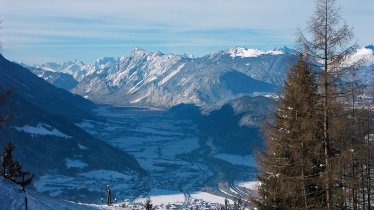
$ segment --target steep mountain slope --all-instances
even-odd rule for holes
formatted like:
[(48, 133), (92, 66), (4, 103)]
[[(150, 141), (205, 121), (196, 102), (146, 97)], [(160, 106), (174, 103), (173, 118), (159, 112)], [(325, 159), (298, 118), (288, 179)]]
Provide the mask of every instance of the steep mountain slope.
[(265, 51), (254, 49), (248, 49), (241, 47), (237, 47), (235, 48), (231, 48), (225, 51), (216, 52), (202, 58), (204, 58), (216, 63), (216, 65), (225, 65), (240, 72), (244, 73), (254, 79), (273, 84), (278, 86), (282, 86), (287, 70), (295, 61), (297, 55), (295, 51), (287, 48)]
[(66, 90), (70, 91), (77, 86), (78, 82), (78, 81), (75, 80), (73, 76), (67, 73), (50, 71), (46, 71), (38, 68), (32, 67), (26, 67), (30, 70), (37, 76), (42, 78), (48, 82), (59, 88), (62, 88)]
[(35, 75), (23, 67), (7, 60), (0, 55), (0, 84), (1, 88), (11, 88), (15, 93), (28, 101), (32, 104), (50, 113), (56, 113), (65, 118), (72, 120), (91, 116), (90, 111), (96, 105), (78, 95), (74, 95), (62, 89), (56, 88)]
[(87, 65), (81, 61), (77, 60), (73, 60), (75, 61), (71, 61), (62, 63), (46, 63), (39, 66), (38, 67), (46, 71), (56, 72), (60, 72), (72, 75), (76, 80), (80, 80), (82, 76), (86, 73), (86, 68), (87, 70), (88, 65)]
[[(121, 172), (142, 175), (143, 171), (134, 157), (99, 140), (79, 128), (75, 123), (80, 122), (84, 119), (99, 119), (90, 111), (97, 106), (89, 101), (77, 95), (74, 95), (65, 90), (53, 86), (21, 66), (8, 61), (4, 58), (0, 56), (0, 86), (2, 90), (7, 89), (11, 89), (13, 93), (11, 97), (7, 99), (7, 104), (0, 107), (0, 115), (6, 114), (11, 116), (4, 126), (0, 128), (0, 147), (8, 142), (12, 142), (16, 146), (15, 157), (25, 168), (35, 174), (37, 179), (44, 175), (49, 174), (76, 176), (80, 173), (92, 170), (106, 169)], [(67, 195), (74, 197), (77, 192), (69, 191), (69, 193), (59, 192), (63, 197)]]

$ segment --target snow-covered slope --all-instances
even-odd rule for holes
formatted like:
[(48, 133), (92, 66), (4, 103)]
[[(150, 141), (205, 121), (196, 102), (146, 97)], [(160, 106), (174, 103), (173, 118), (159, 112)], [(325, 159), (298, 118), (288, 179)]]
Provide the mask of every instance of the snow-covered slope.
[(37, 193), (29, 192), (23, 193), (22, 188), (7, 180), (0, 176), (0, 210), (16, 210), (25, 209), (25, 195), (27, 196), (28, 206), (28, 210), (66, 210), (70, 209), (81, 210), (87, 210), (102, 209), (98, 207), (93, 207), (85, 205), (81, 205), (66, 201), (56, 199)]
[(267, 51), (256, 49), (247, 49), (242, 47), (238, 47), (236, 48), (232, 48), (226, 51), (230, 54), (230, 56), (234, 58), (237, 57), (243, 57), (241, 58), (248, 57), (257, 57), (263, 55), (279, 55), (284, 54), (284, 52), (280, 50), (271, 50)]
[(86, 72), (86, 70), (88, 66), (84, 63), (83, 62), (78, 60), (73, 60), (75, 61), (71, 61), (62, 63), (49, 63), (43, 64), (39, 66), (34, 66), (47, 71), (55, 72), (59, 72), (66, 73), (72, 75), (75, 79), (80, 80), (78, 79), (83, 77)]
[[(79, 173), (95, 170), (111, 170), (124, 173), (130, 173), (136, 176), (142, 171), (141, 167), (134, 157), (101, 141), (92, 135), (89, 134), (75, 124), (84, 120), (99, 120), (92, 110), (98, 107), (93, 103), (79, 96), (62, 89), (55, 87), (44, 80), (38, 77), (23, 67), (7, 60), (0, 55), (0, 90), (12, 89), (12, 96), (6, 99), (6, 104), (1, 104), (0, 109), (0, 116), (7, 115), (13, 116), (1, 126), (0, 139), (0, 147), (11, 141), (16, 147), (14, 154), (15, 159), (21, 163), (24, 169), (34, 174), (36, 180), (45, 175), (59, 175), (63, 174), (72, 177), (80, 177)], [(80, 192), (69, 190), (68, 195), (73, 197), (82, 193)]]
[(43, 78), (43, 79), (57, 87), (62, 88), (69, 91), (73, 89), (78, 83), (71, 74), (61, 72), (51, 71), (41, 69), (33, 67), (25, 66), (24, 66), (34, 73), (36, 75), (39, 77)]
[(358, 50), (351, 58), (350, 62), (354, 62), (360, 60), (362, 66), (358, 73), (358, 79), (359, 79), (365, 84), (372, 86), (374, 85), (374, 46), (371, 45), (364, 48)]

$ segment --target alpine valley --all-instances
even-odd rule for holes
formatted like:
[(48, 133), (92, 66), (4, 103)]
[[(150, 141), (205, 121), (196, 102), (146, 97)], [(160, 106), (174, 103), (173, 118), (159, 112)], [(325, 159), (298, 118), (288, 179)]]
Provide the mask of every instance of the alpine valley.
[[(253, 150), (262, 147), (261, 127), (272, 113), (287, 73), (298, 57), (297, 52), (286, 47), (272, 50), (262, 50), (237, 47), (199, 57), (151, 52), (141, 49), (135, 49), (129, 55), (117, 58), (109, 57), (100, 58), (90, 65), (78, 60), (62, 63), (49, 63), (38, 65), (16, 64), (0, 56), (0, 86), (2, 90), (10, 89), (12, 93), (2, 114), (9, 114), (9, 119), (2, 129), (0, 144), (10, 141), (16, 145), (15, 156), (35, 177), (31, 187), (32, 198), (41, 200), (45, 199), (41, 193), (71, 201), (99, 204), (105, 195), (106, 186), (110, 184), (114, 197), (120, 203), (135, 206), (149, 196), (156, 205), (171, 205), (176, 208), (185, 209), (198, 205), (214, 207), (224, 203), (225, 198), (234, 200), (238, 196), (244, 198), (255, 194), (257, 168)], [(374, 58), (373, 45), (358, 50), (347, 62), (363, 61), (357, 76), (364, 85), (374, 85)], [(53, 208), (62, 209), (76, 205), (56, 200)], [(94, 205), (77, 205), (77, 209), (96, 209), (101, 207)], [(5, 186), (9, 192), (18, 191), (0, 179), (0, 187)], [(15, 200), (9, 209), (17, 209), (19, 205)], [(373, 98), (366, 99), (373, 104)]]

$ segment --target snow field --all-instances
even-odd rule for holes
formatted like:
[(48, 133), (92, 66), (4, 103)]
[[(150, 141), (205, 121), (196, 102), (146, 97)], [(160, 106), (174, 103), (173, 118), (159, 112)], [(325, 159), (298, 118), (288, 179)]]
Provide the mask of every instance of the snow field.
[(30, 134), (32, 136), (44, 135), (55, 136), (67, 139), (72, 137), (63, 133), (57, 129), (47, 124), (39, 123), (35, 126), (25, 125), (21, 127), (15, 127), (15, 128), (18, 132), (22, 132)]

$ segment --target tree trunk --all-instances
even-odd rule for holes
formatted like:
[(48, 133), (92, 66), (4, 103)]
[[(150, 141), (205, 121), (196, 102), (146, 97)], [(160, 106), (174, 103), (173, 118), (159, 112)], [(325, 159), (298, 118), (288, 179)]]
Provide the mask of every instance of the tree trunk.
[[(302, 181), (303, 189), (303, 194), (305, 209), (306, 210), (308, 209), (308, 205), (307, 201), (306, 192), (305, 175), (305, 165), (304, 156), (300, 157), (302, 158), (301, 163), (302, 161), (302, 172), (301, 170), (302, 174), (301, 173), (302, 177)], [(301, 144), (302, 148), (303, 154), (305, 154), (304, 145), (303, 141)]]

